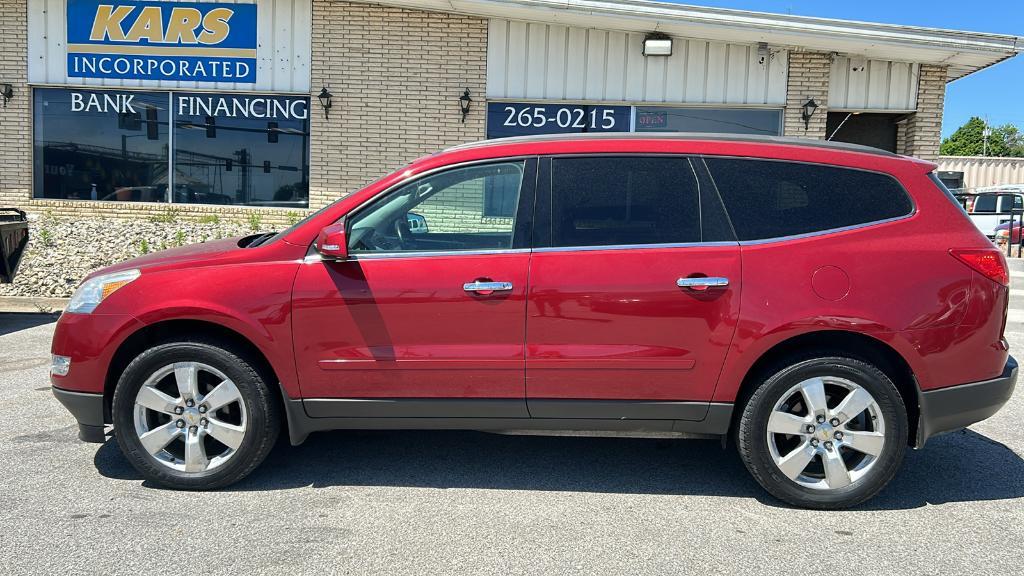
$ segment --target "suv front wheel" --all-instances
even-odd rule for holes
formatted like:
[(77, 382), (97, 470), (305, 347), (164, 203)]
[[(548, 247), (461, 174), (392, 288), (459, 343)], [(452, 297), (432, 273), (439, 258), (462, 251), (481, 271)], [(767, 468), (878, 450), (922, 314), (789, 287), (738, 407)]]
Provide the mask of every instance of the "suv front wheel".
[(112, 410), (117, 441), (128, 460), (147, 480), (176, 489), (204, 490), (222, 487), (244, 478), (263, 461), (276, 441), (280, 426), (279, 410), (266, 380), (256, 368), (257, 363), (244, 352), (224, 343), (198, 339), (160, 344), (140, 354), (126, 368), (115, 389)]
[(744, 407), (737, 431), (737, 444), (742, 460), (758, 482), (774, 496), (796, 506), (821, 509), (843, 508), (853, 506), (874, 496), (892, 479), (905, 453), (908, 431), (906, 408), (898, 391), (890, 379), (876, 367), (861, 360), (839, 356), (813, 358), (793, 363), (775, 372), (758, 386)]

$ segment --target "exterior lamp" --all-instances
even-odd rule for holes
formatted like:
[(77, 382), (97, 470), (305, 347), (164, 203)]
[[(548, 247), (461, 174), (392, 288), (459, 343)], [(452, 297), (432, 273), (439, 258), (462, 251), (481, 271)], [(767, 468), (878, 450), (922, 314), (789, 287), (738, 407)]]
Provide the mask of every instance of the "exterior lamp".
[(660, 33), (650, 33), (645, 36), (643, 43), (643, 50), (642, 52), (644, 56), (672, 56), (673, 39), (666, 34)]
[(470, 110), (471, 104), (473, 100), (470, 95), (470, 91), (467, 87), (463, 94), (459, 98), (460, 111), (462, 116), (461, 121), (465, 123), (466, 118)]
[(802, 118), (805, 123), (805, 129), (809, 129), (809, 122), (818, 107), (818, 105), (812, 97), (802, 107)]
[(2, 86), (2, 91), (0, 91), (0, 95), (3, 99), (3, 107), (6, 108), (9, 100), (13, 97), (14, 93), (12, 85), (8, 83), (4, 83)]
[(318, 98), (324, 110), (325, 118), (329, 118), (329, 111), (332, 106), (332, 100), (333, 96), (328, 90), (324, 86), (318, 96)]

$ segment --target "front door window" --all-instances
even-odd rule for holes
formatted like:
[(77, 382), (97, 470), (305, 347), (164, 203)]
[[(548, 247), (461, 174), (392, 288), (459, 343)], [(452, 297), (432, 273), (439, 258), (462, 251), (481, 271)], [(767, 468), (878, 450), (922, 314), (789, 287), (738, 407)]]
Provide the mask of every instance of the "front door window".
[[(454, 251), (508, 249), (513, 247), (516, 225), (516, 212), (523, 180), (524, 161), (515, 161), (462, 167), (427, 176), (405, 185), (377, 200), (370, 207), (349, 218), (349, 250), (352, 255), (394, 252), (425, 251)], [(500, 193), (502, 205), (511, 206), (509, 210), (493, 211), (494, 197)]]

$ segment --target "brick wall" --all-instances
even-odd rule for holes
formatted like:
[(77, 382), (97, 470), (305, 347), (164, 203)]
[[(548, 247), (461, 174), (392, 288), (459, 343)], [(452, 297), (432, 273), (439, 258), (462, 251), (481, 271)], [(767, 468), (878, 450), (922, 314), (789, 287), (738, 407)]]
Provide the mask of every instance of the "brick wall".
[(938, 160), (941, 137), (941, 129), (947, 77), (947, 68), (943, 66), (929, 65), (921, 65), (918, 83), (918, 101), (917, 110), (906, 122), (902, 148), (897, 150), (901, 153), (932, 161)]
[[(786, 107), (784, 113), (784, 135), (791, 137), (809, 138), (822, 140), (826, 138), (826, 124), (828, 107), (829, 78), (831, 61), (829, 54), (813, 52), (801, 52), (793, 50), (789, 52), (788, 82)], [(802, 107), (808, 100), (813, 98), (819, 106), (806, 127), (802, 116)]]
[[(333, 95), (333, 106), (327, 119), (316, 101), (312, 107), (312, 122), (310, 205), (314, 209), (347, 194), (418, 157), (455, 144), (484, 138), (487, 22), (480, 18), (328, 0), (313, 2), (312, 67), (311, 93), (315, 96), (325, 85)], [(475, 101), (465, 123), (461, 122), (458, 98), (467, 87)]]
[(0, 5), (0, 21), (4, 21), (3, 49), (0, 53), (0, 83), (11, 83), (15, 94), (5, 108), (0, 108), (0, 206), (15, 206), (23, 204), (30, 195), (31, 177), (31, 142), (30, 95), (27, 85), (27, 11), (26, 0), (4, 0)]

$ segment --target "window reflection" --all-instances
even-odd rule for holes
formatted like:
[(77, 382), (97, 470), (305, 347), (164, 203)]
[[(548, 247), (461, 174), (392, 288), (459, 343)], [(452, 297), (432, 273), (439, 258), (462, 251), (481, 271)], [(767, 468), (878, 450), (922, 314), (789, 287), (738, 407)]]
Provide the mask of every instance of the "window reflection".
[(692, 107), (682, 108), (658, 106), (636, 106), (635, 131), (640, 132), (677, 132), (720, 133), (781, 136), (782, 114), (780, 110), (753, 109), (727, 109)]
[(180, 203), (233, 204), (264, 206), (307, 207), (308, 203), (308, 98), (217, 94), (175, 94), (174, 171), (174, 201)]
[[(308, 97), (237, 94), (214, 94), (36, 88), (34, 92), (34, 194), (35, 198), (275, 206), (304, 208), (308, 206), (309, 142)], [(169, 131), (172, 113), (174, 117), (173, 139)], [(174, 147), (173, 163), (168, 148)]]
[(40, 89), (34, 90), (34, 198), (166, 202), (168, 154), (168, 97), (166, 93)]

